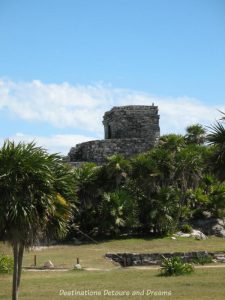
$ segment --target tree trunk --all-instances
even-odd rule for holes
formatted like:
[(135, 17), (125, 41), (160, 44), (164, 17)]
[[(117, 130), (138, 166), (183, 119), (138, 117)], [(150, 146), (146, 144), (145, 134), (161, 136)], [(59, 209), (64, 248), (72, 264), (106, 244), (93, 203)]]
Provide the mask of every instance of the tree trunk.
[(24, 251), (24, 245), (22, 244), (19, 245), (18, 261), (18, 270), (17, 285), (17, 289), (19, 289), (21, 276), (22, 266), (23, 257)]
[(18, 288), (17, 284), (18, 280), (18, 265), (19, 251), (19, 247), (18, 242), (15, 242), (13, 246), (14, 263), (13, 277), (12, 292), (12, 300), (18, 300)]

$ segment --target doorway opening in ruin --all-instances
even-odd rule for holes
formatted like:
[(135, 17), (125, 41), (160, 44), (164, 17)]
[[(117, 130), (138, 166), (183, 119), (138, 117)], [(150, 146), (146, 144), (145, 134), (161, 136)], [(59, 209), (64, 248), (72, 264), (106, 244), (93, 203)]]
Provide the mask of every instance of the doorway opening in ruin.
[(108, 125), (108, 139), (111, 139), (111, 127), (112, 126)]

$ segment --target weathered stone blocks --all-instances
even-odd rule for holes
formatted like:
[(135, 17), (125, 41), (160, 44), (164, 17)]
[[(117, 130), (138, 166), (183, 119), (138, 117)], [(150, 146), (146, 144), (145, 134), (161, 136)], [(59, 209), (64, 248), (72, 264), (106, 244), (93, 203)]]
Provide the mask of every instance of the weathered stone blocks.
[(133, 105), (133, 106), (114, 107), (104, 115), (103, 122), (105, 130), (105, 140), (101, 140), (91, 141), (75, 145), (77, 147), (72, 147), (68, 155), (70, 162), (95, 162), (100, 164), (105, 162), (106, 158), (114, 154), (122, 154), (126, 158), (142, 152), (145, 152), (152, 148), (158, 141), (160, 133), (159, 122), (158, 107), (153, 105), (151, 106), (138, 106)]
[(152, 106), (136, 105), (129, 106), (114, 107), (110, 111), (106, 112), (103, 118), (103, 122), (105, 131), (105, 139), (140, 138), (149, 139), (154, 139), (159, 137), (159, 133), (160, 131), (159, 126), (159, 122), (158, 107), (153, 105)]
[(115, 262), (119, 263), (122, 267), (135, 266), (159, 265), (161, 265), (163, 257), (168, 258), (176, 257), (180, 257), (184, 262), (192, 262), (197, 259), (211, 257), (217, 261), (220, 262), (225, 262), (225, 252), (216, 252), (198, 251), (195, 251), (191, 252), (185, 252), (163, 253), (141, 253), (143, 254), (137, 253), (115, 253), (117, 254), (110, 253), (106, 253), (105, 257), (110, 259)]

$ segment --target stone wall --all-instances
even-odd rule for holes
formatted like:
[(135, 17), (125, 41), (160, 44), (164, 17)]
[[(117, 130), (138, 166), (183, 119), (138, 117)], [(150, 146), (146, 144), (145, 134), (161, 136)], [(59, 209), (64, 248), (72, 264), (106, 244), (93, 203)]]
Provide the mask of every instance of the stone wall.
[(159, 137), (160, 131), (159, 126), (159, 122), (158, 107), (153, 105), (154, 106), (144, 106), (132, 105), (134, 106), (129, 106), (113, 107), (110, 111), (106, 112), (103, 118), (103, 122), (105, 131), (105, 139), (137, 138), (154, 139)]
[(131, 253), (119, 253), (115, 254), (109, 253), (105, 255), (108, 258), (118, 263), (123, 267), (128, 266), (136, 266), (157, 265), (161, 265), (163, 257), (168, 258), (176, 257), (180, 257), (184, 262), (192, 262), (198, 259), (202, 258), (206, 258), (210, 256), (217, 261), (220, 262), (224, 263), (225, 261), (225, 252), (216, 252), (198, 251), (195, 251), (191, 252), (185, 252), (163, 253), (147, 253), (143, 254)]
[(123, 154), (126, 158), (141, 152), (145, 152), (152, 148), (155, 144), (155, 140), (151, 139), (147, 140), (140, 138), (131, 138), (129, 139), (113, 139), (101, 140), (91, 141), (79, 144), (72, 148), (69, 153), (69, 157), (70, 161), (81, 162), (89, 162), (104, 163), (107, 157), (111, 156), (113, 154)]
[(160, 134), (159, 122), (158, 107), (153, 105), (151, 106), (134, 105), (128, 106), (114, 107), (104, 115), (103, 122), (105, 130), (105, 140), (101, 140), (91, 141), (75, 145), (77, 147), (72, 147), (68, 155), (70, 164), (78, 167), (80, 162), (93, 162), (100, 164), (106, 162), (106, 158), (114, 154), (121, 154), (126, 158), (130, 157), (139, 153), (145, 152), (151, 149), (158, 141)]

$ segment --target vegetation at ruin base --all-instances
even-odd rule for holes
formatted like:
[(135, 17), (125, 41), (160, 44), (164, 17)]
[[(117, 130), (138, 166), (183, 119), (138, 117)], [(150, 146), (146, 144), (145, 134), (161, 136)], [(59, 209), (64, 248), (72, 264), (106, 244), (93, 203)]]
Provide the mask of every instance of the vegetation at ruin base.
[[(152, 234), (156, 236), (168, 235), (181, 228), (183, 224), (188, 224), (197, 219), (202, 218), (206, 215), (217, 218), (223, 218), (225, 213), (225, 131), (223, 119), (207, 129), (199, 124), (189, 126), (185, 135), (169, 134), (161, 137), (157, 146), (145, 153), (140, 154), (130, 159), (125, 159), (120, 155), (114, 155), (108, 158), (108, 162), (102, 166), (98, 166), (92, 163), (86, 163), (74, 171), (78, 200), (78, 212), (74, 217), (74, 224), (82, 231), (93, 237), (102, 236), (117, 237), (123, 234)], [(68, 237), (70, 239), (78, 234), (72, 229)]]

